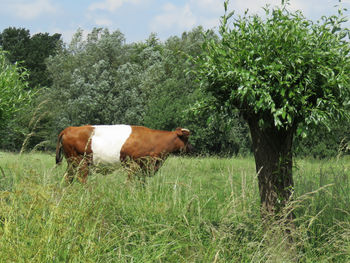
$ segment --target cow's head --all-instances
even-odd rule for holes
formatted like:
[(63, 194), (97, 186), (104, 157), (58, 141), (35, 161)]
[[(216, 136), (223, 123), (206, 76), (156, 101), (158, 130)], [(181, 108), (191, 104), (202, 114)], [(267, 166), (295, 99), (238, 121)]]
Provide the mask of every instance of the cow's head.
[(188, 153), (192, 152), (193, 148), (193, 147), (189, 142), (190, 131), (187, 129), (178, 127), (175, 131), (179, 139), (178, 141), (179, 143), (179, 152)]

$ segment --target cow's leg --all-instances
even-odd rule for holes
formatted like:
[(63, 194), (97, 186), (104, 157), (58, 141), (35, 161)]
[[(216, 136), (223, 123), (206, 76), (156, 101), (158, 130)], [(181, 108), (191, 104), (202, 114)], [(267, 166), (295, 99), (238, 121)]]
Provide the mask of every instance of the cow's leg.
[(147, 183), (146, 182), (146, 177), (150, 177), (154, 175), (159, 168), (160, 164), (160, 158), (156, 156), (147, 156), (145, 157), (140, 158), (134, 162), (138, 163), (137, 164), (138, 169), (137, 170), (136, 174), (139, 181), (143, 184)]
[(82, 183), (86, 183), (89, 172), (89, 165), (92, 161), (92, 157), (88, 155), (87, 156), (83, 156), (79, 154), (74, 151), (71, 151), (71, 155), (67, 159), (67, 165), (68, 163), (67, 170), (65, 176), (65, 181), (66, 179), (67, 183), (72, 183), (74, 179), (74, 176), (77, 175), (78, 180)]
[(162, 165), (164, 161), (164, 159), (163, 158), (155, 157), (153, 167), (153, 175), (157, 172)]
[(154, 176), (164, 162), (164, 159), (158, 156), (150, 156), (143, 159), (141, 164), (142, 172), (144, 176)]
[(79, 163), (78, 172), (78, 179), (81, 183), (85, 184), (87, 180), (89, 172), (89, 163), (87, 159), (88, 158), (83, 157), (80, 161)]
[(134, 179), (138, 169), (139, 170), (141, 169), (139, 168), (138, 168), (138, 164), (131, 158), (127, 156), (122, 158), (121, 159), (121, 164), (123, 168), (127, 171), (127, 181), (125, 182), (132, 182)]
[(158, 170), (161, 166), (164, 160), (164, 159), (158, 156), (148, 156), (146, 157), (142, 157), (135, 160), (132, 159), (128, 157), (121, 160), (122, 162), (123, 167), (127, 170), (128, 174), (128, 181), (132, 181), (136, 178), (143, 183), (145, 183), (147, 177), (153, 176)]
[(134, 176), (132, 171), (128, 171), (128, 176), (127, 181), (129, 182), (133, 181), (134, 177)]
[(128, 175), (128, 181), (130, 182), (134, 181), (135, 177), (138, 178), (139, 178), (139, 174), (141, 170), (141, 169), (138, 163), (133, 160), (129, 160), (127, 164), (125, 165)]
[(68, 158), (67, 161), (67, 168), (66, 172), (64, 176), (65, 181), (69, 184), (71, 184), (73, 182), (74, 176), (76, 172), (76, 168), (75, 161), (74, 162), (73, 158)]
[(76, 174), (79, 161), (79, 156), (75, 149), (71, 146), (69, 144), (62, 147), (64, 147), (64, 151), (67, 162), (67, 168), (66, 172), (64, 176), (65, 181), (69, 184), (70, 184), (73, 182), (75, 174)]

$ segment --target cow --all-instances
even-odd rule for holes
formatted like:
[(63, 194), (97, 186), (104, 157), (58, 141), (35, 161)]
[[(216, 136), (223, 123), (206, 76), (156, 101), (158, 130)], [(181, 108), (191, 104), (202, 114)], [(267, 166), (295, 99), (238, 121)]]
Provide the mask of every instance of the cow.
[[(190, 131), (188, 129), (178, 128), (173, 131), (168, 131), (156, 130), (141, 126), (121, 125), (86, 125), (78, 127), (66, 127), (58, 136), (58, 140), (56, 148), (56, 164), (60, 164), (63, 158), (62, 150), (66, 158), (68, 164), (65, 179), (71, 183), (76, 172), (80, 175), (78, 178), (82, 183), (86, 183), (89, 171), (89, 167), (91, 164), (95, 165), (100, 163), (105, 164), (113, 164), (121, 162), (125, 168), (129, 168), (129, 179), (132, 179), (133, 167), (137, 166), (145, 172), (152, 167), (153, 173), (157, 171), (163, 162), (170, 153), (189, 152), (192, 147), (189, 142)], [(150, 160), (151, 166), (146, 164), (145, 160)]]

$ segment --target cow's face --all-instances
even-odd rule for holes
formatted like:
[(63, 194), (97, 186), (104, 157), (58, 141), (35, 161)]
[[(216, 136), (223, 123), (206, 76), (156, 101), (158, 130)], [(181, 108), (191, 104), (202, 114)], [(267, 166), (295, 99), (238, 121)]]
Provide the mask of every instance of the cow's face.
[(178, 152), (183, 153), (189, 153), (193, 151), (193, 146), (189, 143), (189, 139), (190, 131), (187, 129), (181, 128), (177, 128), (175, 131), (178, 137)]

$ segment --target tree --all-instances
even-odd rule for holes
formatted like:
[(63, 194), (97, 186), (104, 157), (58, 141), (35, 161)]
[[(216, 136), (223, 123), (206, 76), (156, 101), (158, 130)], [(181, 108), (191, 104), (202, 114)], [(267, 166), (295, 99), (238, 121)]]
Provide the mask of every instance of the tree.
[(5, 29), (4, 29), (2, 33), (0, 35), (0, 45), (3, 50), (8, 51), (6, 55), (8, 59), (11, 63), (16, 63), (24, 62), (26, 58), (28, 52), (27, 51), (27, 47), (29, 46), (30, 38), (30, 31), (23, 28), (18, 28), (10, 27)]
[[(197, 100), (205, 100), (209, 96), (198, 89), (199, 84), (192, 74), (186, 74), (186, 71), (193, 69), (194, 65), (192, 61), (188, 60), (188, 56), (199, 56), (202, 52), (202, 45), (205, 40), (203, 28), (199, 26), (188, 32), (184, 32), (181, 36), (174, 36), (170, 37), (163, 43), (156, 41), (152, 35), (146, 42), (154, 44), (143, 50), (140, 55), (147, 64), (143, 73), (142, 81), (141, 85), (147, 87), (146, 89), (150, 90), (144, 116), (144, 125), (152, 128), (168, 130), (172, 130), (180, 126), (191, 129), (191, 142), (195, 149), (202, 154), (215, 154), (226, 155), (244, 151), (246, 140), (242, 140), (242, 136), (243, 131), (241, 123), (238, 119), (228, 121), (224, 116), (224, 113), (215, 113), (208, 111), (192, 111)], [(207, 38), (218, 39), (216, 34), (212, 31), (207, 33)]]
[(293, 146), (295, 155), (304, 157), (309, 156), (316, 158), (330, 158), (346, 154), (349, 154), (350, 126), (349, 121), (340, 120), (332, 123), (332, 127), (327, 127), (320, 124), (316, 126), (308, 127), (306, 132), (308, 136), (297, 136), (294, 141)]
[(146, 125), (152, 128), (170, 130), (175, 128), (181, 125), (183, 112), (193, 100), (194, 82), (182, 72), (189, 66), (186, 62), (186, 58), (183, 53), (188, 52), (190, 47), (200, 47), (201, 41), (196, 35), (203, 29), (197, 28), (192, 32), (183, 34), (182, 38), (176, 37), (171, 37), (162, 45), (159, 43), (160, 48), (152, 52), (159, 57), (148, 68), (145, 72), (146, 78), (143, 84), (153, 88), (149, 98), (144, 120)]
[[(205, 92), (212, 94), (215, 99), (215, 103), (229, 111), (236, 107), (247, 122), (251, 135), (258, 179), (263, 216), (275, 214), (283, 208), (293, 192), (292, 161), (292, 147), (294, 134), (301, 133), (308, 124), (327, 123), (327, 119), (348, 116), (346, 106), (349, 102), (350, 58), (349, 31), (341, 25), (346, 21), (340, 8), (337, 15), (325, 17), (315, 23), (306, 19), (300, 11), (292, 12), (288, 11), (288, 1), (279, 7), (271, 8), (264, 8), (266, 17), (262, 18), (257, 15), (250, 15), (246, 12), (243, 16), (235, 17), (233, 12), (227, 13), (228, 0), (224, 2), (225, 13), (221, 20), (220, 30), (220, 41), (206, 41), (203, 55), (196, 59), (198, 76), (202, 81), (208, 81), (209, 85), (202, 85)], [(232, 21), (231, 27), (228, 21)]]
[(19, 68), (16, 64), (11, 64), (6, 58), (5, 52), (0, 49), (0, 128), (1, 140), (6, 140), (6, 136), (7, 136), (5, 127), (9, 121), (13, 118), (14, 114), (24, 107), (31, 101), (32, 93), (27, 90), (28, 84), (25, 80), (28, 73), (23, 69)]
[(7, 51), (6, 56), (11, 63), (20, 63), (29, 73), (28, 77), (29, 87), (33, 89), (38, 86), (51, 86), (51, 79), (49, 78), (45, 60), (50, 56), (54, 56), (62, 47), (61, 34), (54, 34), (51, 36), (47, 33), (39, 33), (31, 36), (28, 29), (10, 27), (5, 29), (0, 34), (0, 45), (3, 50)]
[(55, 123), (55, 135), (58, 130), (71, 125), (94, 124), (108, 124), (127, 123), (141, 125), (144, 109), (144, 99), (146, 95), (140, 84), (142, 79), (143, 66), (129, 58), (135, 58), (134, 49), (134, 45), (126, 45), (123, 34), (119, 31), (115, 31), (111, 33), (106, 29), (95, 28), (88, 36), (85, 41), (82, 36), (82, 31), (78, 31), (73, 38), (67, 49), (63, 50), (56, 57), (51, 57), (48, 61), (48, 68), (53, 80), (53, 84), (48, 93), (53, 108)]
[(32, 36), (28, 45), (26, 57), (24, 58), (25, 62), (25, 66), (29, 71), (29, 83), (32, 88), (39, 86), (44, 87), (48, 87), (52, 84), (52, 80), (50, 79), (46, 64), (46, 60), (48, 57), (56, 55), (62, 46), (61, 34), (54, 34), (51, 36), (47, 33), (39, 33)]

